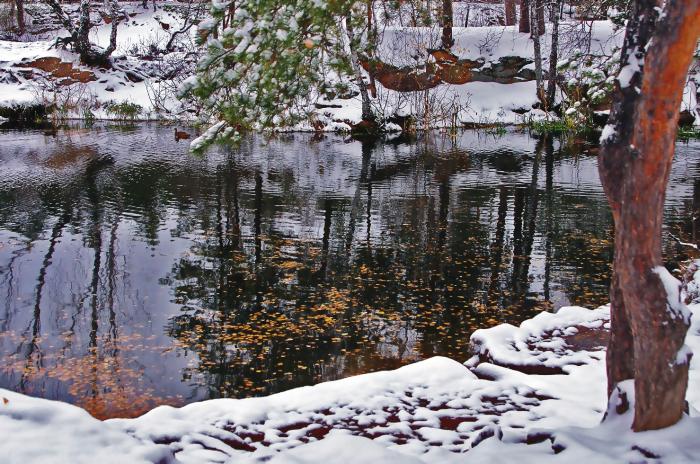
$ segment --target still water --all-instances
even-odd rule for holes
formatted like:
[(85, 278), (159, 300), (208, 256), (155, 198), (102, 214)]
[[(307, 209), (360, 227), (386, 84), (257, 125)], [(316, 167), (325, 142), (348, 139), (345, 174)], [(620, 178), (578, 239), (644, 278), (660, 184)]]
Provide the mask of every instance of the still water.
[[(199, 157), (188, 154), (186, 143), (174, 141), (171, 126), (139, 125), (66, 130), (51, 138), (40, 131), (0, 130), (0, 386), (25, 393), (78, 404), (99, 418), (137, 415), (159, 404), (179, 405), (208, 398), (264, 395), (299, 386), (402, 365), (437, 354), (467, 360), (470, 332), (504, 322), (517, 323), (541, 311), (572, 304), (592, 306), (605, 303), (612, 252), (611, 219), (598, 179), (594, 146), (582, 140), (562, 140), (513, 132), (500, 136), (468, 131), (454, 138), (436, 134), (409, 141), (399, 139), (363, 143), (338, 136), (284, 135), (273, 138), (252, 136), (235, 147), (219, 147)], [(673, 168), (665, 221), (667, 231), (687, 241), (697, 240), (700, 199), (700, 142), (679, 143)], [(665, 250), (670, 266), (684, 253), (666, 233)]]

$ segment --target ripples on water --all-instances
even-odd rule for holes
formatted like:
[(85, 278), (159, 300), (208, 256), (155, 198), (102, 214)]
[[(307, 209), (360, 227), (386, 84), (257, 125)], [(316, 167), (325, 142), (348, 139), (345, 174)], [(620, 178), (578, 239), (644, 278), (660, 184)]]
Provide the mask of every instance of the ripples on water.
[[(3, 357), (0, 385), (20, 392), (77, 403), (99, 417), (136, 415), (160, 403), (177, 405), (206, 398), (263, 395), (311, 383), (400, 365), (436, 354), (466, 360), (471, 331), (503, 322), (518, 323), (542, 310), (573, 304), (593, 306), (606, 302), (611, 245), (611, 219), (598, 179), (594, 150), (581, 140), (562, 141), (511, 132), (501, 138), (469, 131), (453, 139), (436, 134), (414, 142), (359, 143), (337, 136), (285, 135), (269, 140), (252, 136), (235, 148), (219, 148), (199, 158), (188, 154), (186, 144), (174, 142), (170, 126), (145, 125), (64, 131), (54, 139), (32, 131), (0, 131), (0, 349)], [(692, 219), (700, 201), (700, 143), (680, 144), (673, 169), (665, 225), (686, 240), (696, 240), (700, 224)], [(679, 258), (679, 249), (668, 241), (665, 250), (672, 261)]]

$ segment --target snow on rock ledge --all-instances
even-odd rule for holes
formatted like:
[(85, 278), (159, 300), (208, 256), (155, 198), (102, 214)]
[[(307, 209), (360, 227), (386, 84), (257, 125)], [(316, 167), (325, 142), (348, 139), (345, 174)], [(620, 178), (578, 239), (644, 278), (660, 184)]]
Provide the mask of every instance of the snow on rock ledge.
[(0, 389), (0, 430), (3, 438), (0, 444), (0, 461), (7, 464), (34, 463), (50, 464), (69, 463), (75, 464), (90, 463), (110, 464), (131, 463), (135, 464), (148, 463), (166, 464), (175, 461), (168, 447), (137, 439), (111, 424), (100, 421), (94, 418), (81, 408), (60, 402), (35, 398)]
[(571, 367), (586, 364), (604, 359), (604, 354), (594, 352), (603, 351), (607, 343), (610, 314), (609, 306), (603, 306), (594, 310), (578, 307), (563, 307), (556, 313), (543, 312), (531, 319), (525, 321), (518, 327), (508, 324), (502, 324), (492, 328), (478, 330), (473, 333), (470, 340), (474, 356), (465, 364), (471, 368), (475, 368), (482, 363), (490, 363), (531, 374), (560, 374), (569, 372)]
[[(161, 406), (138, 418), (97, 421), (77, 407), (0, 390), (7, 403), (0, 402), (0, 455), (10, 464), (68, 462), (135, 462), (199, 464), (212, 463), (408, 463), (458, 463), (635, 462), (643, 462), (656, 456), (664, 462), (700, 462), (700, 442), (694, 439), (700, 432), (700, 380), (697, 357), (692, 362), (687, 396), (692, 414), (671, 429), (634, 435), (629, 429), (631, 414), (619, 416), (599, 425), (607, 402), (603, 345), (609, 318), (608, 306), (592, 310), (574, 307), (541, 314), (517, 327), (505, 325), (475, 332), (471, 340), (478, 354), (465, 365), (446, 358), (433, 358), (392, 371), (373, 373), (296, 389), (261, 398), (209, 400), (179, 408)], [(700, 351), (700, 323), (695, 316), (685, 344)], [(700, 305), (690, 305), (691, 312), (700, 312)], [(545, 373), (528, 372), (545, 366)]]

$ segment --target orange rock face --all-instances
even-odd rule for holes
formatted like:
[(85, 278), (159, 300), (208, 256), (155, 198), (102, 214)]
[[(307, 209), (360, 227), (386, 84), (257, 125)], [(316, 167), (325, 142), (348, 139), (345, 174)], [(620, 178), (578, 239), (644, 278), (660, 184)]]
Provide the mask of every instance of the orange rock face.
[(84, 83), (95, 81), (96, 77), (92, 71), (88, 70), (84, 70), (74, 66), (72, 62), (63, 62), (59, 57), (42, 57), (25, 64), (17, 65), (18, 67), (39, 69), (50, 74), (54, 79), (61, 79), (61, 85), (70, 85), (77, 82)]
[(519, 57), (503, 57), (497, 62), (488, 64), (480, 60), (458, 59), (454, 54), (441, 50), (434, 50), (430, 52), (436, 61), (427, 63), (420, 67), (399, 67), (377, 60), (361, 60), (361, 66), (386, 88), (392, 90), (402, 92), (410, 92), (430, 89), (443, 84), (461, 85), (470, 82), (495, 82), (507, 84), (527, 80), (534, 80), (533, 76), (524, 75), (521, 71), (524, 65), (528, 64), (529, 60)]

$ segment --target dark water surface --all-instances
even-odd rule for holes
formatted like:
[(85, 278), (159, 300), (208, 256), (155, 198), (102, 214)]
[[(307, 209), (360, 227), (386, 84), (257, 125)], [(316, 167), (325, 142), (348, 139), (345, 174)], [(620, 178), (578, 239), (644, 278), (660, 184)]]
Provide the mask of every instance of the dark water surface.
[[(503, 322), (517, 323), (539, 312), (571, 304), (593, 306), (606, 302), (611, 246), (611, 218), (598, 179), (594, 149), (582, 141), (539, 138), (514, 132), (501, 137), (468, 131), (454, 139), (436, 134), (410, 143), (397, 140), (371, 144), (330, 136), (317, 141), (310, 135), (284, 135), (271, 140), (252, 136), (236, 148), (217, 148), (201, 158), (190, 155), (184, 142), (175, 143), (170, 126), (144, 125), (132, 127), (108, 126), (59, 132), (55, 139), (34, 131), (0, 131), (0, 387), (77, 404), (99, 417), (132, 416), (161, 403), (177, 405), (208, 398), (262, 395), (312, 383), (401, 365), (436, 354), (466, 360), (471, 331)], [(700, 204), (700, 142), (678, 145), (667, 205), (666, 229), (685, 240), (696, 241), (700, 223), (692, 219)], [(667, 233), (666, 252), (672, 266), (681, 251)]]

